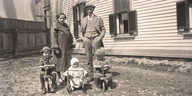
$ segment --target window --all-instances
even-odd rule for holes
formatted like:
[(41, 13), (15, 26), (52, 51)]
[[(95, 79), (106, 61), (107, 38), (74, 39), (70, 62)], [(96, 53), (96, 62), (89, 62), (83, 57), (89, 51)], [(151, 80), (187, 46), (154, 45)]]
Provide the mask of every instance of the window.
[[(117, 32), (118, 34), (127, 33), (128, 33), (128, 26), (127, 28), (128, 24), (128, 16), (127, 15), (129, 14), (125, 13), (121, 13), (120, 15), (119, 13), (117, 17), (116, 15), (118, 22), (119, 20), (119, 24), (117, 25), (119, 30)], [(118, 25), (119, 25), (119, 26), (118, 27)]]
[(191, 0), (189, 6), (189, 28), (191, 32), (192, 30), (192, 0)]
[(183, 33), (192, 31), (192, 0), (184, 0), (186, 1), (177, 2), (176, 6), (177, 10), (176, 8), (177, 12), (177, 28), (179, 32)]
[(75, 38), (79, 38), (79, 37), (80, 23), (82, 19), (86, 16), (86, 13), (84, 9), (85, 3), (86, 2), (83, 2), (78, 4), (74, 6), (73, 7), (73, 19), (74, 23), (73, 21), (74, 27), (74, 36)]
[(114, 14), (110, 14), (109, 16), (109, 20), (110, 34), (113, 36), (118, 36), (122, 35), (131, 36), (137, 35), (137, 12), (133, 10), (130, 10), (130, 4), (129, 0), (113, 0), (114, 8)]

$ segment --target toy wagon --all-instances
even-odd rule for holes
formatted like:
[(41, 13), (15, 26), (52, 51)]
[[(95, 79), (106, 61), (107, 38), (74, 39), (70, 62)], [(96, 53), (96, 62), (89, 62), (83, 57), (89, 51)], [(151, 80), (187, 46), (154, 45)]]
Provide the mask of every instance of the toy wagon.
[(109, 72), (109, 69), (112, 67), (109, 65), (95, 65), (93, 66), (94, 70), (94, 81), (97, 87), (104, 91), (105, 91), (109, 88), (107, 87), (111, 87), (112, 81), (112, 74), (113, 73)]

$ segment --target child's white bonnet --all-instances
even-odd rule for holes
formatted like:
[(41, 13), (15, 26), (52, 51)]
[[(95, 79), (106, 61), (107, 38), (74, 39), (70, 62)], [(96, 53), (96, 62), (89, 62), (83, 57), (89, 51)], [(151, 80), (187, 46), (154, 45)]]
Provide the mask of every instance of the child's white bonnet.
[(71, 65), (72, 67), (74, 63), (78, 62), (79, 64), (79, 60), (76, 58), (72, 58), (71, 61)]

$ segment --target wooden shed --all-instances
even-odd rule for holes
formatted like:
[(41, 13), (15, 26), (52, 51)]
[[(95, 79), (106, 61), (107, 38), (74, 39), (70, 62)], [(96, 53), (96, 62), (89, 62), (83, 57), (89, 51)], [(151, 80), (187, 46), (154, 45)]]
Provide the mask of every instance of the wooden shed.
[(12, 56), (16, 57), (22, 55), (27, 55), (37, 53), (39, 53), (41, 48), (48, 45), (49, 39), (49, 31), (48, 31), (45, 23), (44, 22), (44, 18), (42, 17), (44, 14), (43, 5), (44, 7), (44, 1), (38, 0), (0, 0), (0, 57), (5, 57)]

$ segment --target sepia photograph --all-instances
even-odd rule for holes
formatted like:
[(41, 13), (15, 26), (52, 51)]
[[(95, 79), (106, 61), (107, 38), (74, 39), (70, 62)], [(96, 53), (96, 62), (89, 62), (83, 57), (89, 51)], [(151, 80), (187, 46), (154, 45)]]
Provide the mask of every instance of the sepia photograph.
[(0, 0), (0, 96), (192, 96), (192, 0)]

